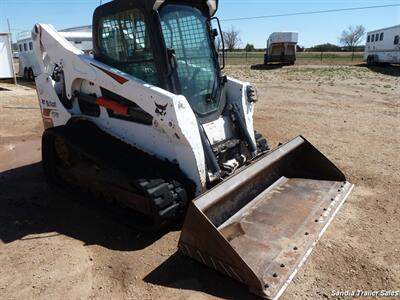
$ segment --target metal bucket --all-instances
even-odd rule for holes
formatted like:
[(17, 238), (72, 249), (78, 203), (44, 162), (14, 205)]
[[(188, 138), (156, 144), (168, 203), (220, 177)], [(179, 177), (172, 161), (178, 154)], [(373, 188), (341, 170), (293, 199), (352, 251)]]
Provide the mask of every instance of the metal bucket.
[(352, 184), (348, 183), (343, 173), (303, 137), (298, 137), (261, 158), (257, 161), (195, 200), (190, 204), (179, 243), (179, 250), (192, 258), (249, 286), (252, 292), (268, 299), (276, 299), (280, 297), (309, 255), (316, 243), (325, 231), (353, 188)]

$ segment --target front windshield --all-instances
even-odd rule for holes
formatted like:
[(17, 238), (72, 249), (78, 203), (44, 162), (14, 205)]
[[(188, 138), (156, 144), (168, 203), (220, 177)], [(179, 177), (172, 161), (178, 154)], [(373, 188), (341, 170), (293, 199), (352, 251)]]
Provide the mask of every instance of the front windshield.
[(207, 24), (207, 18), (200, 13), (200, 11), (194, 8), (182, 5), (166, 5), (161, 11), (160, 15), (163, 34), (167, 48), (175, 50), (177, 62), (177, 72), (183, 94), (197, 113), (201, 115), (206, 115), (217, 110), (219, 106), (219, 97), (218, 93), (219, 85), (219, 74), (216, 54), (212, 47), (212, 42), (209, 35)]

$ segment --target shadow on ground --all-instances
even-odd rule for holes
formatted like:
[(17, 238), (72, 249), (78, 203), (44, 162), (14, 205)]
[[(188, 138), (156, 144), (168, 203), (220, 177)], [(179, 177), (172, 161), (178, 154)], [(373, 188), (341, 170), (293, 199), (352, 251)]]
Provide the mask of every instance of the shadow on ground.
[(74, 192), (68, 193), (54, 190), (48, 187), (44, 179), (40, 162), (39, 163), (0, 173), (0, 239), (5, 243), (10, 243), (16, 240), (31, 239), (30, 235), (59, 233), (81, 241), (86, 245), (100, 245), (112, 250), (129, 251), (143, 249), (162, 237), (168, 231), (158, 234), (137, 230), (127, 224), (128, 220), (126, 216), (115, 214), (110, 209), (111, 204), (103, 203), (99, 200), (91, 199)]
[(282, 68), (286, 66), (289, 66), (289, 64), (284, 64), (279, 63), (275, 64), (267, 64), (269, 65), (260, 64), (252, 65), (251, 68), (253, 70), (271, 70), (278, 69)]
[(247, 287), (228, 277), (220, 274), (197, 262), (179, 253), (175, 253), (161, 265), (146, 276), (143, 280), (149, 283), (171, 288), (190, 290), (194, 290), (216, 296), (217, 297), (225, 299), (245, 299), (254, 300), (259, 298), (250, 294)]
[[(126, 251), (141, 250), (160, 239), (168, 230), (160, 234), (144, 233), (127, 225), (126, 221), (117, 217), (109, 210), (110, 204), (99, 204), (93, 199), (82, 199), (81, 195), (71, 193), (65, 196), (65, 192), (56, 191), (48, 187), (43, 176), (41, 164), (37, 163), (12, 170), (0, 173), (0, 240), (7, 244), (17, 240), (28, 240), (46, 238), (58, 235), (64, 235), (81, 241), (86, 245), (99, 245), (111, 250)], [(248, 289), (243, 285), (202, 265), (187, 257), (177, 252), (145, 277), (144, 281), (154, 284), (178, 289), (195, 290), (226, 299), (258, 299), (249, 295)], [(178, 230), (175, 228), (170, 228), (169, 230)]]
[(35, 89), (36, 87), (35, 81), (27, 80), (22, 77), (17, 77), (17, 84), (25, 87)]
[[(37, 163), (12, 170), (0, 173), (0, 240), (7, 244), (17, 240), (28, 240), (44, 238), (56, 235), (64, 235), (81, 241), (86, 245), (99, 245), (113, 250), (124, 251), (131, 251), (143, 249), (161, 238), (168, 230), (159, 234), (147, 233), (133, 228), (117, 216), (113, 215), (113, 210), (109, 211), (110, 204), (100, 204), (93, 199), (82, 199), (82, 195), (75, 193), (63, 193), (50, 189), (44, 179), (41, 164)], [(245, 286), (198, 263), (176, 252), (166, 261), (145, 277), (144, 281), (158, 285), (180, 289), (195, 290), (224, 298), (235, 299), (253, 299)], [(178, 230), (175, 228), (170, 228), (169, 230)]]
[(375, 66), (369, 66), (365, 64), (359, 64), (358, 67), (362, 67), (367, 68), (372, 71), (378, 73), (385, 75), (391, 76), (400, 77), (400, 66), (397, 66), (389, 64), (382, 64)]

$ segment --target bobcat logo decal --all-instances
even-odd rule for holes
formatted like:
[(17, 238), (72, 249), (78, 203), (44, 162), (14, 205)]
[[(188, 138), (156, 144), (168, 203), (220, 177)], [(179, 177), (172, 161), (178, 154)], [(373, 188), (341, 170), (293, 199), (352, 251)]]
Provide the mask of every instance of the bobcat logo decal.
[(155, 113), (161, 116), (162, 117), (166, 115), (166, 111), (168, 104), (164, 105), (157, 104), (155, 101), (155, 104), (156, 108)]

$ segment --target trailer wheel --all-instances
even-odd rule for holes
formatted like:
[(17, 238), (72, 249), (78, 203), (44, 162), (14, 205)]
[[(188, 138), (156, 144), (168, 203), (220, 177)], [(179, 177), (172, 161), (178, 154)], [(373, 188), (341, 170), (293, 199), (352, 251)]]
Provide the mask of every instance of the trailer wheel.
[(28, 74), (28, 78), (30, 81), (34, 81), (34, 79), (35, 79), (33, 70), (30, 68), (29, 67)]
[(369, 55), (371, 56), (368, 56), (367, 61), (367, 65), (370, 66), (375, 66), (377, 62), (376, 61), (374, 56), (373, 55)]
[(23, 78), (26, 80), (29, 80), (29, 72), (27, 68), (24, 68)]

